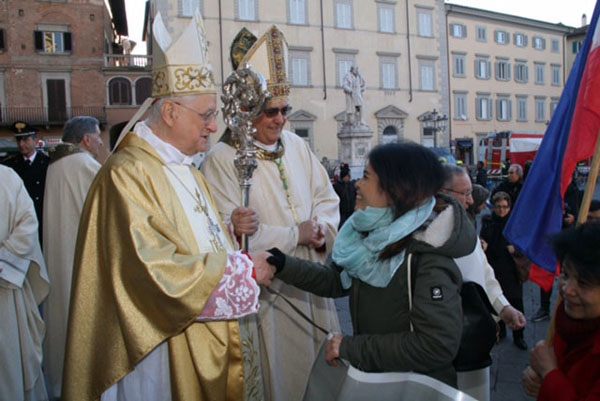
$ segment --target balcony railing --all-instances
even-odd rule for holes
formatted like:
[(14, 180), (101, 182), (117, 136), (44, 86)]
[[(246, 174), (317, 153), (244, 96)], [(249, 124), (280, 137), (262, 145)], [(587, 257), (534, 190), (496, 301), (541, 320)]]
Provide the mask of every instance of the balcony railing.
[(152, 66), (152, 56), (131, 54), (127, 55), (119, 54), (105, 54), (105, 67), (116, 68), (148, 68)]
[(91, 107), (79, 106), (81, 107), (59, 108), (37, 107), (0, 107), (0, 125), (10, 125), (17, 121), (24, 121), (33, 125), (49, 125), (64, 124), (69, 118), (82, 115), (96, 117), (100, 123), (106, 123), (106, 117), (105, 108), (101, 106)]

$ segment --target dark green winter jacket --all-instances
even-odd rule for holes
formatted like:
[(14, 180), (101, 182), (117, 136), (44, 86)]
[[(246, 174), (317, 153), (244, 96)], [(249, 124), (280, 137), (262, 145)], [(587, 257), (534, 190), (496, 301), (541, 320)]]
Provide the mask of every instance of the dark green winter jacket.
[[(437, 202), (447, 203), (446, 209), (439, 213), (434, 212), (428, 221), (412, 235), (407, 246), (404, 261), (386, 288), (373, 287), (355, 278), (349, 290), (342, 289), (340, 278), (341, 268), (334, 264), (327, 266), (286, 255), (283, 267), (276, 277), (299, 288), (324, 297), (338, 297), (349, 295), (354, 335), (343, 337), (339, 355), (358, 369), (369, 372), (412, 371), (425, 374), (456, 387), (456, 375), (452, 363), (459, 349), (462, 330), (462, 312), (460, 294), (462, 282), (461, 274), (453, 259), (470, 254), (476, 242), (476, 233), (463, 208), (454, 200), (441, 194)], [(410, 258), (413, 275), (412, 311), (409, 311), (408, 263)], [(414, 329), (409, 328), (411, 321)]]

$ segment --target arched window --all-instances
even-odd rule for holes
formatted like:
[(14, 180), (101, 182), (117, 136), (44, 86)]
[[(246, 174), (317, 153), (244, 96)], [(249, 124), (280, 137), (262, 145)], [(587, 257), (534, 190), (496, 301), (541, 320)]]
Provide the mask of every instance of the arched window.
[(135, 97), (137, 105), (141, 105), (147, 98), (151, 96), (152, 92), (152, 82), (151, 78), (145, 77), (138, 79), (135, 84)]
[(395, 127), (393, 126), (387, 126), (383, 131), (383, 135), (386, 136), (397, 136), (397, 131)]
[(121, 77), (110, 79), (109, 84), (109, 105), (132, 105), (131, 84), (129, 80)]

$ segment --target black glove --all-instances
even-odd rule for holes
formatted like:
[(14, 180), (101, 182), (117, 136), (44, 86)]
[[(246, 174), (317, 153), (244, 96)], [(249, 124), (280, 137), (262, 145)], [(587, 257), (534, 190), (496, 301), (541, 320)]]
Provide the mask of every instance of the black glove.
[(285, 263), (286, 258), (285, 254), (281, 252), (278, 248), (272, 248), (267, 251), (268, 252), (272, 254), (273, 255), (267, 258), (267, 262), (272, 265), (276, 268), (276, 274), (281, 272), (283, 270)]

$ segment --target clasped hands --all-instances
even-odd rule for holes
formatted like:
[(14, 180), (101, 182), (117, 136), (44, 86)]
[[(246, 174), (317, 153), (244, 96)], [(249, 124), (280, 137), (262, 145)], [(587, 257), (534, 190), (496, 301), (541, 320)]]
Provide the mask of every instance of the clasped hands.
[(326, 237), (326, 228), (325, 224), (319, 222), (316, 216), (311, 219), (303, 222), (298, 225), (298, 245), (304, 245), (313, 248), (317, 249), (322, 247), (325, 245)]

